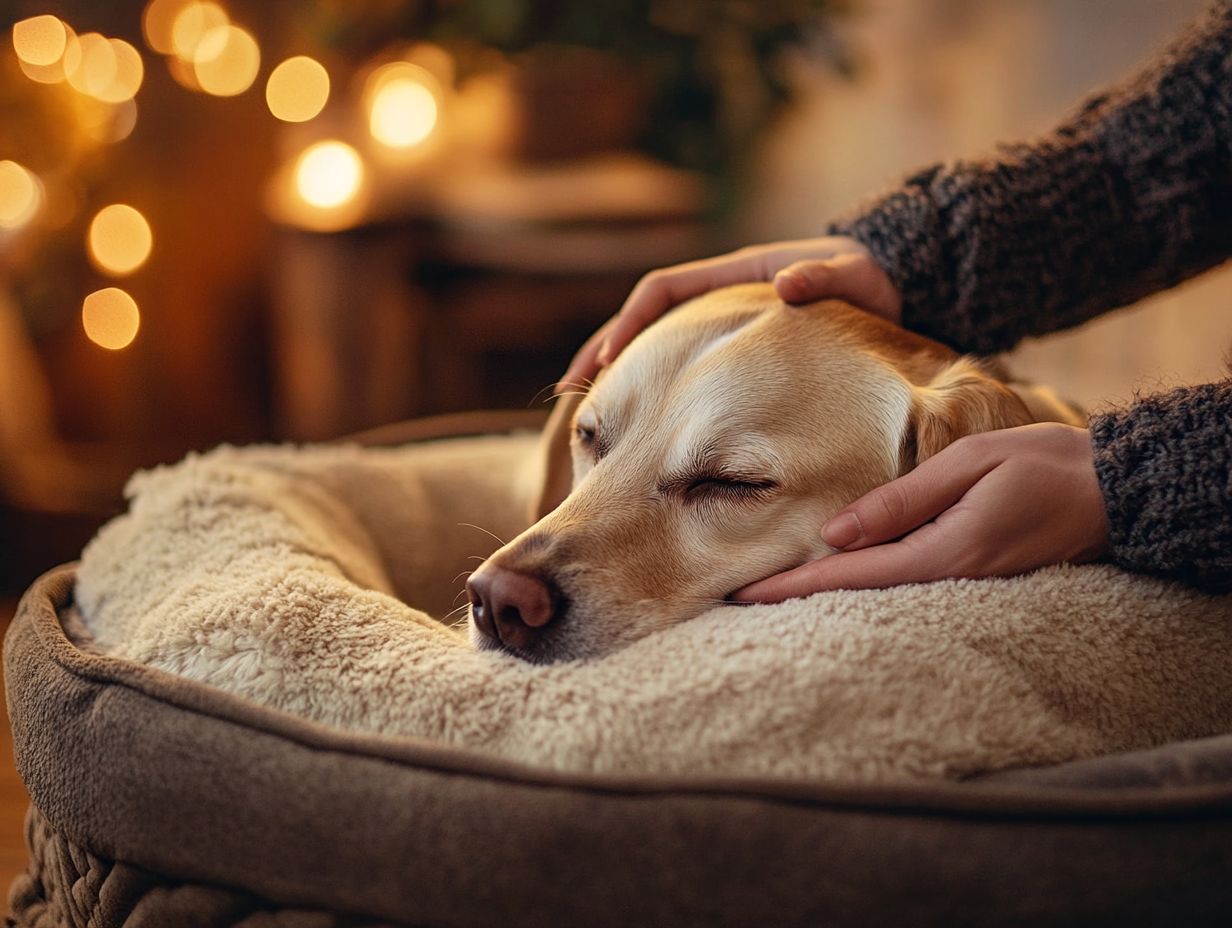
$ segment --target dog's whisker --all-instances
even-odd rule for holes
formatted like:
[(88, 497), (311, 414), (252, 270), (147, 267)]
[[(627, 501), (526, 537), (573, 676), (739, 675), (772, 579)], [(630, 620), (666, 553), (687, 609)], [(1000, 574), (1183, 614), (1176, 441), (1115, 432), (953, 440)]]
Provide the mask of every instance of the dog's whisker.
[[(460, 572), (450, 581), (451, 585), (458, 582), (461, 579), (468, 576), (475, 572), (472, 570), (465, 570)], [(476, 559), (472, 557), (467, 559)], [(482, 558), (479, 560), (483, 560)]]
[[(440, 621), (449, 628), (456, 628), (468, 622), (469, 616), (465, 611), (469, 606), (469, 602), (461, 606), (451, 610), (442, 617)], [(458, 616), (457, 621), (449, 622), (454, 616)]]
[[(468, 556), (467, 560), (474, 560), (482, 562), (488, 560), (488, 557), (475, 555), (476, 556)], [(465, 573), (472, 573), (475, 571), (468, 571)]]
[(535, 393), (531, 399), (527, 404), (528, 408), (539, 402), (548, 402), (552, 397), (545, 399), (541, 399), (546, 392), (550, 391), (554, 391), (557, 385), (556, 383), (549, 383)]
[(507, 542), (491, 531), (472, 523), (460, 522), (458, 525), (462, 527), (469, 527), (488, 535), (494, 539), (503, 546), (507, 544)]

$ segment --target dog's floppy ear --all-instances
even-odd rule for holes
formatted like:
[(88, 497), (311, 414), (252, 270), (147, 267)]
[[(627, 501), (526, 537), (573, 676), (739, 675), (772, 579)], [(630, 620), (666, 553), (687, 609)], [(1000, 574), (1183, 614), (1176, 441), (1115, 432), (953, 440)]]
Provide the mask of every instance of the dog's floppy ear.
[(540, 441), (541, 480), (538, 491), (532, 500), (531, 519), (536, 522), (555, 509), (569, 493), (572, 487), (572, 459), (570, 445), (576, 412), (586, 393), (582, 390), (573, 390), (557, 398), (552, 412), (544, 428)]
[(965, 435), (1028, 424), (1035, 421), (1022, 400), (1002, 382), (990, 376), (972, 359), (960, 358), (940, 371), (928, 384), (913, 388), (913, 400), (903, 444), (903, 470), (909, 470)]

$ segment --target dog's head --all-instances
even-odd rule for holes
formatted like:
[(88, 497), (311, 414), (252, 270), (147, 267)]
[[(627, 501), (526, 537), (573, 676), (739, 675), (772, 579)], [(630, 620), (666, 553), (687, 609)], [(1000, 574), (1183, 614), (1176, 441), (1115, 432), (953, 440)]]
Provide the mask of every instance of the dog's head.
[(678, 308), (639, 335), (591, 387), (560, 398), (544, 434), (545, 474), (535, 524), (488, 559), (469, 579), (472, 641), (481, 648), (502, 649), (537, 663), (599, 655), (723, 603), (729, 593), (749, 583), (830, 552), (818, 533), (825, 520), (858, 496), (892, 479), (965, 434), (1029, 423), (1033, 418), (1017, 395), (970, 360), (836, 300), (795, 309), (780, 302), (768, 285), (746, 285), (709, 293)]

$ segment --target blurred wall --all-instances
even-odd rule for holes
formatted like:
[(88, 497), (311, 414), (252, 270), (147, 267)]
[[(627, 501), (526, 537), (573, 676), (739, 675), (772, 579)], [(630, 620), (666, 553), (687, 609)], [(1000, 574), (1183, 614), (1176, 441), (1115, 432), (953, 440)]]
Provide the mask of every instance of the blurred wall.
[[(812, 236), (829, 216), (893, 182), (907, 170), (936, 160), (979, 153), (998, 140), (1027, 137), (1047, 130), (1091, 90), (1125, 76), (1201, 11), (1203, 0), (865, 0), (850, 25), (852, 40), (863, 66), (860, 79), (850, 83), (818, 72), (804, 75), (813, 89), (770, 141), (744, 226), (748, 242)], [(1090, 408), (1128, 400), (1136, 388), (1148, 393), (1176, 384), (1219, 379), (1232, 338), (1232, 270), (1225, 268), (1073, 331), (1024, 344), (1010, 358), (1015, 373), (1051, 384)]]

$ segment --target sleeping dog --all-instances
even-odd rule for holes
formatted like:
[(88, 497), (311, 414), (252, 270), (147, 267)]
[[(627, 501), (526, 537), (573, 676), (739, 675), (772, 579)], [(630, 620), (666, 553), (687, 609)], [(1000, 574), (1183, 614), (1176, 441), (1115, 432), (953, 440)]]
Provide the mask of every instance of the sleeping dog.
[(545, 429), (543, 486), (531, 527), (494, 553), (468, 580), (472, 643), (539, 663), (600, 655), (723, 603), (731, 590), (834, 551), (820, 539), (819, 526), (852, 500), (906, 472), (963, 435), (1043, 421), (1083, 425), (1085, 420), (1045, 389), (1005, 383), (979, 362), (836, 300), (788, 308), (766, 284), (751, 284), (715, 291), (684, 304), (641, 333), (589, 389), (561, 397)]

